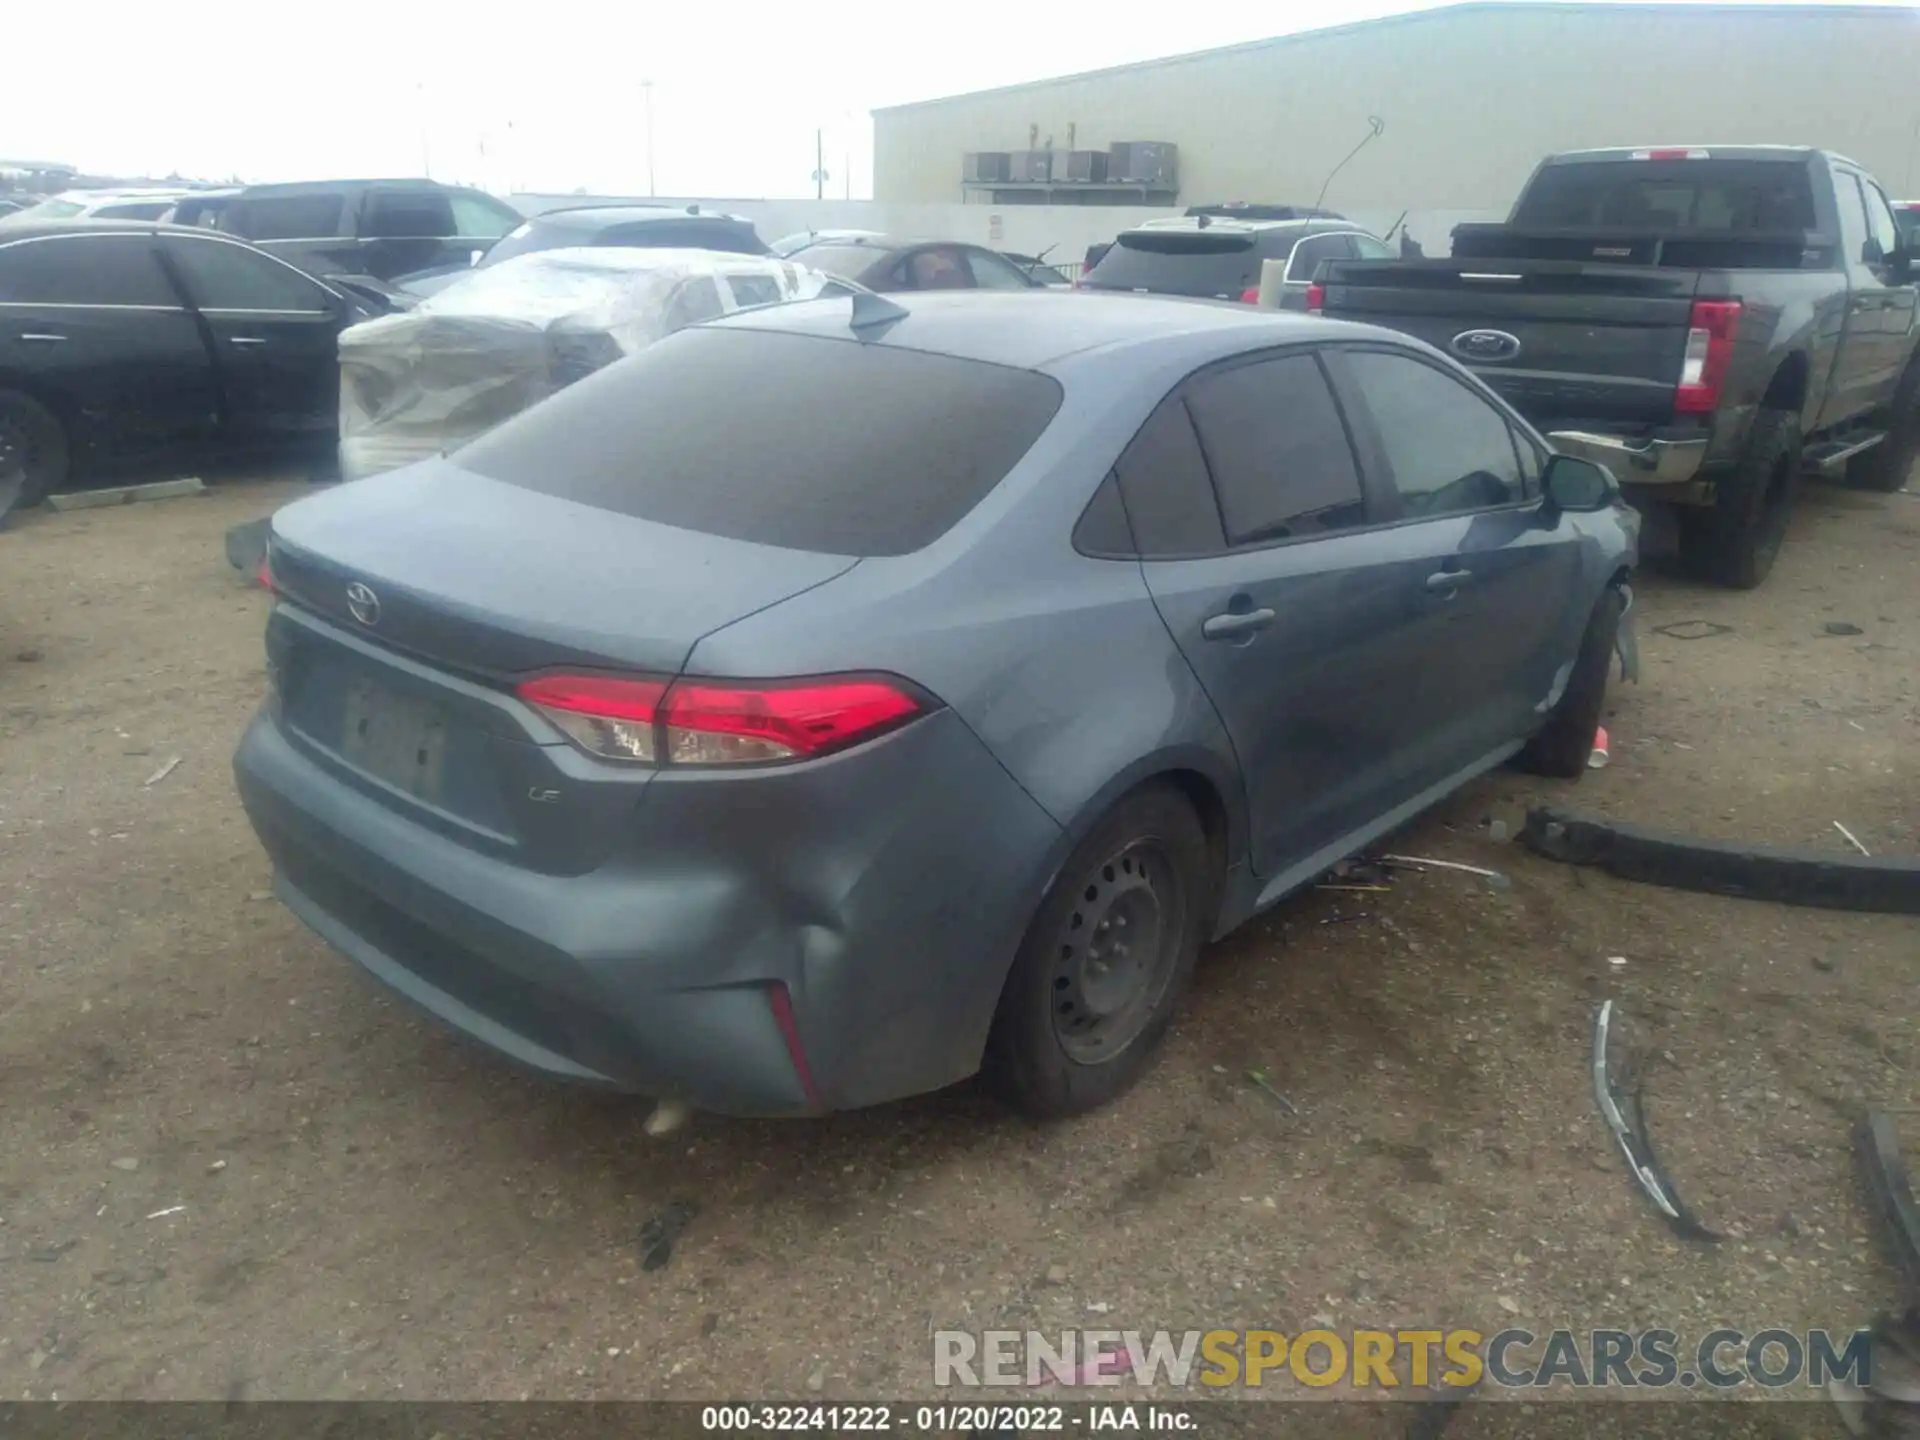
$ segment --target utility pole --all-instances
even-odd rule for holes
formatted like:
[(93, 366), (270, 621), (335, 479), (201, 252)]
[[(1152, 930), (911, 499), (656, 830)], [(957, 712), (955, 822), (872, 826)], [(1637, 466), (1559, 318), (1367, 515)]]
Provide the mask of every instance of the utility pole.
[(824, 199), (824, 185), (827, 177), (824, 165), (824, 150), (823, 129), (816, 128), (816, 169), (813, 177), (816, 184), (816, 199)]
[(645, 116), (649, 198), (655, 198), (656, 192), (654, 142), (654, 128), (651, 95), (653, 83), (649, 78), (641, 82), (643, 93)]

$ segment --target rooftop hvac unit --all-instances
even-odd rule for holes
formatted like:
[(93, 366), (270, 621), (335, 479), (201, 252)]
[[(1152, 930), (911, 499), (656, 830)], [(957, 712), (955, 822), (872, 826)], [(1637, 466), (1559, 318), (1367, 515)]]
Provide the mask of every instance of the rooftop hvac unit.
[(969, 183), (987, 183), (1006, 182), (1009, 177), (1009, 167), (1010, 155), (1006, 152), (974, 152), (963, 155), (963, 181)]
[(1085, 150), (1053, 151), (1052, 158), (1052, 175), (1055, 182), (1084, 183), (1101, 183), (1108, 178), (1109, 155), (1106, 151)]
[(1013, 183), (1049, 183), (1052, 178), (1052, 152), (1043, 150), (1024, 151), (1009, 154), (1009, 181)]
[(1108, 177), (1111, 181), (1148, 186), (1161, 189), (1177, 189), (1177, 146), (1170, 142), (1116, 142), (1109, 148)]

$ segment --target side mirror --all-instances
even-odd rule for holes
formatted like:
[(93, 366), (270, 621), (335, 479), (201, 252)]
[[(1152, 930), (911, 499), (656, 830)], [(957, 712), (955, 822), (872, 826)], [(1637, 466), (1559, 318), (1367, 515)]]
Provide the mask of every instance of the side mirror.
[(1548, 504), (1557, 511), (1571, 513), (1590, 513), (1609, 508), (1619, 491), (1618, 482), (1605, 466), (1574, 456), (1561, 454), (1549, 457), (1543, 479), (1543, 494)]

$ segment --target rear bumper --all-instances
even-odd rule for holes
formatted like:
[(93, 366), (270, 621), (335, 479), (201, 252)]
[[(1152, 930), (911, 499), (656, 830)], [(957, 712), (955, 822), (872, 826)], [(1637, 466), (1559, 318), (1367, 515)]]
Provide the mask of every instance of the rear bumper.
[(1558, 451), (1607, 466), (1624, 487), (1686, 485), (1697, 477), (1708, 455), (1709, 439), (1704, 433), (1680, 438), (1631, 438), (1584, 431), (1553, 431), (1546, 436)]
[[(744, 1115), (790, 1115), (859, 1107), (949, 1085), (976, 1070), (1001, 983), (1059, 844), (1060, 830), (1002, 770), (955, 714), (943, 711), (855, 753), (740, 782), (715, 777), (649, 784), (617, 853), (587, 875), (545, 875), (468, 848), (344, 784), (263, 712), (248, 729), (234, 761), (242, 802), (276, 869), (276, 894), (320, 937), (420, 1008), (499, 1053), (550, 1076), (684, 1100), (699, 1108)], [(804, 1085), (769, 998), (774, 984), (786, 987), (813, 1088)]]

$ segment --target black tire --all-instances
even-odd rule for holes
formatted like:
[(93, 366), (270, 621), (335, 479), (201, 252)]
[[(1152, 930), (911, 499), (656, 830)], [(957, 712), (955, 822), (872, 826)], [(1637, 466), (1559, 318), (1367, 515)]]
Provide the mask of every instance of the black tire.
[(37, 505), (68, 477), (70, 449), (65, 430), (57, 416), (34, 398), (19, 391), (0, 388), (0, 527), (14, 511)]
[(1682, 553), (1690, 568), (1702, 578), (1733, 589), (1754, 589), (1766, 579), (1777, 557), (1798, 491), (1803, 441), (1798, 415), (1788, 411), (1762, 410), (1754, 420), (1744, 458), (1735, 469), (1718, 480), (1711, 508), (1682, 511)]
[[(984, 1077), (1011, 1105), (1038, 1117), (1066, 1116), (1097, 1108), (1124, 1092), (1146, 1071), (1174, 1015), (1210, 925), (1218, 880), (1205, 833), (1190, 803), (1169, 785), (1154, 782), (1117, 803), (1074, 849), (1030, 923), (1002, 993), (987, 1047)], [(1137, 952), (1115, 936), (1153, 935)]]
[(1543, 729), (1530, 740), (1514, 761), (1519, 768), (1533, 774), (1577, 780), (1586, 772), (1610, 677), (1619, 625), (1625, 607), (1621, 591), (1610, 588), (1593, 610), (1565, 690)]
[(1893, 400), (1886, 439), (1848, 463), (1846, 478), (1850, 486), (1880, 493), (1895, 493), (1904, 487), (1920, 459), (1920, 358), (1910, 363)]

